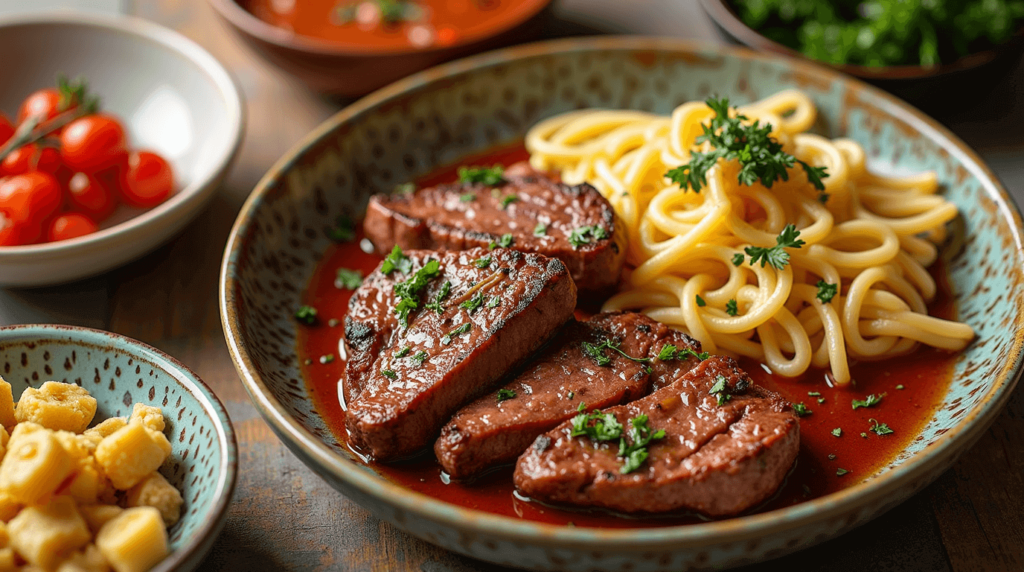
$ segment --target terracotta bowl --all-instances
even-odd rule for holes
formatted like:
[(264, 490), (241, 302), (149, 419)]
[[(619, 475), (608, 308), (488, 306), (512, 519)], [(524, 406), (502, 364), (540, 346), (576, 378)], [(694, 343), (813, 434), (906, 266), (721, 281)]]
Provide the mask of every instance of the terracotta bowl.
[[(1016, 66), (1024, 52), (1024, 29), (1008, 42), (996, 48), (968, 55), (955, 61), (930, 67), (909, 65), (873, 67), (858, 65), (830, 65), (834, 69), (861, 79), (888, 91), (926, 111), (933, 112), (944, 112), (959, 104), (968, 104), (981, 98)], [(700, 0), (701, 5), (722, 35), (731, 42), (757, 50), (808, 60), (801, 53), (770, 39), (749, 27), (741, 20), (726, 0)]]
[[(885, 512), (929, 484), (984, 432), (1009, 398), (1020, 371), (1024, 338), (1024, 256), (1020, 215), (1005, 190), (976, 154), (941, 125), (878, 89), (804, 61), (682, 41), (644, 38), (598, 38), (555, 41), (494, 52), (429, 70), (373, 94), (332, 117), (279, 161), (259, 183), (236, 220), (224, 257), (220, 287), (222, 321), (231, 356), (255, 406), (290, 449), (331, 485), (381, 518), (422, 539), (464, 554), (503, 565), (550, 570), (659, 570), (718, 569), (782, 555), (830, 539)], [(819, 134), (850, 137), (863, 144), (873, 169), (936, 170), (949, 199), (960, 207), (967, 234), (962, 249), (947, 263), (961, 318), (977, 330), (979, 339), (962, 353), (943, 404), (917, 437), (891, 463), (843, 491), (780, 510), (700, 524), (653, 529), (601, 529), (538, 524), (456, 506), (406, 490), (359, 463), (333, 435), (313, 405), (297, 359), (294, 312), (316, 264), (330, 243), (323, 232), (339, 213), (361, 214), (370, 195), (502, 144), (519, 143), (529, 127), (544, 118), (583, 106), (639, 109), (666, 114), (678, 104), (717, 93), (743, 104), (793, 86), (805, 90), (819, 106)]]
[(314, 91), (347, 97), (361, 96), (401, 78), (440, 63), (482, 51), (531, 40), (537, 37), (552, 0), (528, 0), (522, 9), (514, 13), (484, 35), (468, 37), (446, 47), (416, 48), (410, 46), (398, 51), (359, 46), (341, 46), (312, 37), (302, 36), (264, 22), (245, 9), (238, 0), (209, 0), (210, 4), (246, 43), (267, 60), (307, 85)]

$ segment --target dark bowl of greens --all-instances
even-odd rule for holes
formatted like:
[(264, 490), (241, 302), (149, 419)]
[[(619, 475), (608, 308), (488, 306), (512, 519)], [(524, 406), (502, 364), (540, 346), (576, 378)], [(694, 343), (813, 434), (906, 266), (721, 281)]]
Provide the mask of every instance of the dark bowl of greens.
[(944, 110), (988, 91), (1016, 65), (1024, 51), (1024, 0), (701, 0), (702, 6), (722, 34), (731, 41), (754, 49), (814, 60), (879, 86), (927, 110)]

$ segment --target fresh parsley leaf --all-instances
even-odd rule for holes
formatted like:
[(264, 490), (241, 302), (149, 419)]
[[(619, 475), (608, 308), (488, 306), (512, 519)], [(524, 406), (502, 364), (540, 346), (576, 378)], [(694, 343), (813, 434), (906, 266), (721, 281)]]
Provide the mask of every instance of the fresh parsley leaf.
[(538, 223), (535, 227), (533, 231), (533, 236), (545, 236), (547, 233), (547, 225), (542, 223)]
[(465, 309), (470, 313), (478, 309), (483, 304), (484, 300), (483, 293), (478, 291), (474, 297), (465, 300), (459, 304), (459, 307)]
[(577, 409), (578, 413), (572, 420), (571, 437), (585, 436), (598, 443), (619, 440), (618, 456), (625, 459), (619, 473), (627, 474), (639, 468), (648, 457), (648, 447), (651, 442), (665, 438), (664, 429), (653, 431), (646, 415), (640, 415), (630, 420), (627, 432), (614, 415), (596, 410), (586, 413), (584, 402)]
[(874, 419), (868, 419), (872, 424), (870, 430), (877, 435), (881, 436), (891, 434), (895, 432), (885, 423), (880, 423)]
[(696, 295), (695, 297), (696, 305), (699, 307), (703, 307), (707, 306), (705, 301), (700, 295)]
[(336, 242), (351, 242), (355, 237), (355, 225), (353, 221), (346, 216), (342, 215), (336, 218), (334, 226), (327, 229), (326, 233), (329, 238)]
[(836, 437), (841, 437), (842, 435), (842, 429), (838, 427), (834, 428), (831, 432), (832, 435)]
[(731, 316), (736, 316), (738, 313), (737, 303), (735, 299), (730, 299), (726, 304), (726, 313)]
[(818, 196), (818, 201), (823, 204), (826, 204), (830, 198), (831, 195), (828, 193), (820, 193)]
[(859, 400), (852, 400), (852, 409), (865, 408), (869, 408), (878, 405), (886, 394), (883, 393), (878, 395), (872, 394), (868, 395), (863, 401)]
[(897, 391), (898, 390), (901, 390), (905, 389), (904, 385), (900, 384), (896, 386)]
[(624, 462), (620, 469), (620, 474), (627, 474), (639, 468), (648, 457), (648, 452), (646, 448), (642, 448), (633, 450), (627, 454)]
[(435, 259), (431, 259), (410, 278), (394, 285), (394, 291), (399, 300), (395, 308), (395, 312), (403, 326), (408, 326), (408, 317), (411, 311), (419, 307), (419, 298), (421, 291), (425, 289), (431, 280), (440, 274), (440, 263)]
[(460, 196), (460, 202), (472, 202), (476, 200), (476, 195), (473, 193), (466, 193), (461, 195)]
[(607, 231), (601, 226), (594, 225), (592, 226), (584, 226), (574, 229), (570, 234), (568, 238), (569, 242), (574, 248), (578, 248), (584, 245), (601, 240), (606, 239), (608, 235)]
[(676, 358), (676, 354), (677, 348), (673, 345), (667, 344), (663, 346), (658, 355), (658, 359), (662, 361), (667, 361), (672, 360)]
[(804, 403), (800, 402), (792, 405), (794, 412), (797, 416), (802, 417), (807, 416), (813, 413), (810, 409), (808, 409)]
[(433, 310), (438, 314), (443, 314), (444, 310), (442, 303), (444, 299), (448, 296), (451, 290), (451, 282), (446, 280), (436, 295), (433, 301), (429, 302), (425, 305), (425, 308)]
[(472, 328), (472, 323), (467, 322), (443, 336), (441, 341), (442, 345), (449, 345), (454, 337), (470, 331)]
[(824, 404), (826, 400), (824, 397), (818, 397), (817, 399), (817, 403), (820, 404)]
[(412, 260), (405, 256), (401, 248), (396, 244), (390, 253), (384, 260), (381, 268), (381, 272), (386, 275), (390, 274), (396, 269), (403, 274), (407, 274), (411, 271), (412, 265)]
[(362, 272), (358, 270), (353, 270), (345, 268), (339, 268), (336, 273), (336, 278), (334, 282), (334, 286), (339, 289), (355, 290), (357, 288), (362, 284), (363, 278)]
[(488, 247), (492, 250), (497, 247), (507, 248), (511, 246), (514, 242), (514, 238), (512, 234), (504, 234), (496, 241), (491, 241)]
[(497, 393), (497, 401), (499, 402), (511, 399), (516, 397), (516, 391), (504, 388), (500, 388)]
[(398, 377), (397, 373), (391, 370), (385, 369), (381, 371), (382, 375), (392, 380), (396, 380)]
[(502, 197), (500, 205), (501, 209), (505, 209), (511, 204), (520, 200), (516, 195), (510, 194)]
[(397, 359), (403, 358), (411, 352), (411, 348), (412, 347), (408, 346), (403, 347), (400, 351), (396, 353), (394, 357)]
[(651, 362), (651, 358), (641, 358), (633, 357), (621, 350), (619, 343), (610, 339), (606, 339), (599, 344), (594, 344), (587, 342), (582, 342), (581, 346), (584, 353), (595, 360), (599, 366), (604, 367), (610, 365), (612, 360), (604, 352), (605, 349), (610, 349), (618, 353), (624, 357), (635, 362), (647, 364)]
[(492, 261), (492, 256), (486, 256), (475, 260), (473, 263), (477, 268), (484, 269), (489, 267)]
[(313, 307), (306, 305), (302, 305), (295, 313), (296, 320), (303, 324), (310, 326), (316, 324), (318, 311)]
[(723, 405), (732, 399), (732, 396), (729, 392), (728, 382), (727, 378), (721, 375), (718, 375), (715, 382), (709, 391), (710, 394), (717, 396), (717, 403), (719, 406)]
[(794, 225), (788, 224), (776, 239), (777, 245), (767, 248), (750, 246), (743, 249), (750, 257), (750, 265), (752, 266), (760, 260), (762, 269), (766, 264), (770, 264), (777, 269), (782, 269), (789, 264), (790, 255), (784, 248), (799, 248), (806, 243), (798, 238), (800, 233)]
[(816, 391), (811, 391), (807, 392), (807, 395), (813, 397), (820, 397), (821, 395), (821, 393)]
[(427, 353), (421, 350), (414, 355), (410, 358), (420, 366), (429, 357)]
[(501, 300), (502, 299), (498, 296), (492, 296), (490, 300), (486, 303), (486, 307), (488, 308), (492, 308), (496, 307), (500, 304)]
[(708, 359), (711, 355), (707, 352), (698, 353), (689, 348), (677, 349), (673, 344), (666, 344), (660, 351), (657, 357), (660, 361), (684, 360), (690, 357), (694, 357), (701, 361)]
[(732, 264), (737, 267), (741, 266), (744, 261), (744, 254), (738, 252), (733, 255), (732, 260)]
[(503, 176), (503, 167), (499, 165), (495, 165), (492, 167), (460, 167), (458, 170), (459, 182), (465, 184), (482, 184), (486, 186), (498, 186), (506, 182)]
[(836, 472), (836, 475), (840, 477), (845, 475), (851, 472), (847, 470), (842, 468), (838, 468)]
[(823, 304), (829, 303), (837, 293), (838, 285), (828, 283), (823, 280), (819, 280), (816, 285), (818, 289), (816, 296)]

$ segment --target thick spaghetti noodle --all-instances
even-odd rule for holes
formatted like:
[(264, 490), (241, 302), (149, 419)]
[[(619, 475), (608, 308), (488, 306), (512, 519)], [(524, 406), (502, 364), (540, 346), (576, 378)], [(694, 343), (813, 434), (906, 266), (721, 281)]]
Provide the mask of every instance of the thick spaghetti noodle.
[[(706, 351), (721, 351), (760, 359), (779, 375), (796, 376), (813, 366), (829, 369), (836, 384), (850, 383), (849, 359), (872, 360), (909, 353), (919, 343), (955, 351), (963, 348), (975, 335), (968, 325), (928, 316), (926, 303), (934, 297), (937, 287), (926, 269), (938, 257), (938, 244), (945, 240), (945, 225), (957, 215), (957, 207), (939, 195), (936, 174), (929, 172), (897, 178), (869, 172), (863, 147), (850, 139), (829, 139), (807, 132), (817, 117), (811, 98), (798, 91), (787, 91), (738, 109), (748, 125), (756, 120), (772, 126), (771, 134), (796, 161), (827, 168), (823, 192), (816, 189), (803, 168), (789, 168), (787, 180), (776, 180), (769, 189), (760, 181), (740, 184), (740, 161), (720, 159), (706, 173), (706, 184), (699, 191), (668, 180), (667, 171), (690, 163), (694, 153), (710, 151), (710, 143), (697, 141), (717, 112), (702, 102), (683, 103), (668, 117), (633, 111), (586, 110), (567, 113), (539, 123), (527, 134), (526, 145), (535, 168), (558, 171), (566, 183), (590, 182), (613, 204), (629, 237), (629, 286), (606, 302), (604, 310), (640, 309), (655, 319), (679, 327), (701, 341)], [(786, 264), (754, 264), (752, 251), (774, 248), (789, 255)], [(783, 248), (785, 233), (798, 229), (800, 246)]]

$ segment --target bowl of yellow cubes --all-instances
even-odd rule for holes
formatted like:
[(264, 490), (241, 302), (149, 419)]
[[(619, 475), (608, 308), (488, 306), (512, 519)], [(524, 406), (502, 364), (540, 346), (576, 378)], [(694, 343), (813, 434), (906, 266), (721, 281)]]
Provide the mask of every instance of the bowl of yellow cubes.
[(192, 371), (161, 351), (116, 334), (71, 326), (27, 325), (0, 328), (0, 571), (107, 572), (164, 572), (196, 569), (223, 526), (237, 474), (237, 448), (229, 419), (220, 401)]

